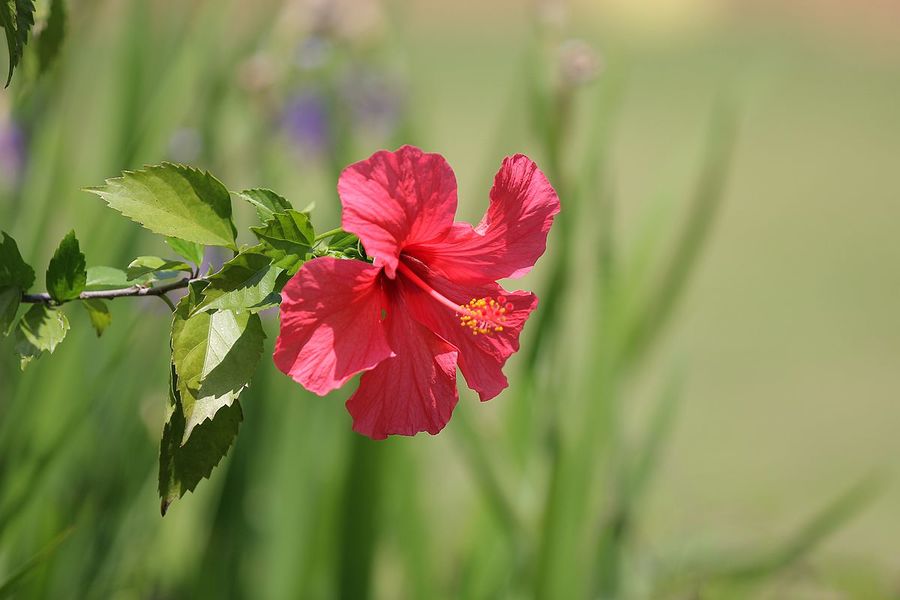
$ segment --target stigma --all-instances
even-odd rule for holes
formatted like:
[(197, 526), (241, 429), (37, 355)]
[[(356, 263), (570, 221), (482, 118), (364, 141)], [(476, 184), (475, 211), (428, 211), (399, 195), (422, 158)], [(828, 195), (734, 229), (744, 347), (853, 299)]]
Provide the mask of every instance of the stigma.
[(483, 298), (473, 298), (467, 304), (461, 305), (458, 314), (460, 325), (471, 330), (473, 335), (486, 335), (503, 332), (507, 317), (507, 313), (513, 309), (512, 304), (507, 303), (505, 296), (492, 297), (488, 296)]

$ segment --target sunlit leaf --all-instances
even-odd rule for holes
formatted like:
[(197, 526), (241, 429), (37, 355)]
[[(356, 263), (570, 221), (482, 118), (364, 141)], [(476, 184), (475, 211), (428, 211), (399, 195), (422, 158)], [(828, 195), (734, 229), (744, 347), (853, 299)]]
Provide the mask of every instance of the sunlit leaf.
[(192, 270), (191, 266), (183, 262), (175, 260), (169, 260), (154, 256), (141, 256), (133, 260), (128, 266), (126, 272), (126, 276), (131, 280), (137, 279), (143, 276), (154, 274), (157, 278), (163, 279), (177, 276), (177, 271), (182, 271), (190, 273)]
[(245, 250), (223, 265), (221, 270), (207, 279), (208, 285), (203, 291), (203, 298), (194, 310), (195, 312), (213, 309), (256, 312), (280, 304), (279, 290), (284, 281), (284, 270), (272, 263), (272, 259), (264, 254), (261, 245)]
[(261, 242), (264, 248), (264, 253), (271, 257), (277, 266), (286, 270), (290, 276), (298, 270), (309, 254), (314, 243), (315, 232), (307, 214), (292, 210), (282, 213), (276, 213), (268, 220), (264, 226), (250, 228)]
[(291, 204), (283, 197), (268, 189), (257, 188), (235, 193), (235, 195), (248, 202), (253, 205), (256, 209), (259, 219), (263, 222), (270, 220), (274, 214), (286, 211), (293, 208)]
[(235, 248), (235, 230), (231, 220), (232, 212), (230, 196), (226, 188), (211, 174), (187, 166), (168, 163), (135, 171), (125, 171), (121, 177), (108, 179), (105, 185), (85, 190), (100, 196), (114, 209), (150, 230), (163, 235), (201, 244)]
[(168, 246), (179, 255), (198, 266), (203, 262), (204, 248), (202, 244), (179, 239), (178, 238), (168, 237), (165, 241)]
[(237, 313), (231, 311), (199, 312), (189, 317), (191, 299), (187, 296), (179, 304), (174, 317), (172, 331), (172, 359), (178, 379), (178, 386), (185, 423), (182, 444), (187, 441), (195, 427), (213, 416), (221, 409), (232, 404), (244, 388), (248, 385), (262, 354), (265, 335), (258, 315), (247, 312)]
[(30, 361), (45, 352), (53, 353), (58, 345), (64, 339), (69, 328), (68, 320), (62, 312), (42, 304), (36, 304), (20, 319), (16, 332), (15, 352), (21, 357), (20, 365), (23, 371)]

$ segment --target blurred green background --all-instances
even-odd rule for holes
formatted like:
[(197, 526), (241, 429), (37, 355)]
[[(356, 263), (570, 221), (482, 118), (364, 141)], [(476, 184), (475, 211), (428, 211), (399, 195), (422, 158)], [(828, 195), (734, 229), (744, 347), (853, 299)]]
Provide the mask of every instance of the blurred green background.
[[(491, 179), (504, 155), (526, 151), (548, 173), (564, 204), (545, 257), (519, 287), (536, 290), (543, 301), (507, 370), (512, 386), (483, 406), (467, 389), (443, 434), (371, 443), (351, 433), (344, 404), (352, 385), (320, 400), (293, 384), (266, 360), (244, 399), (245, 420), (236, 445), (210, 479), (159, 518), (155, 464), (166, 403), (167, 307), (150, 299), (116, 300), (112, 328), (98, 341), (78, 306), (66, 307), (73, 329), (59, 349), (20, 374), (10, 338), (0, 340), (0, 586), (0, 595), (42, 598), (895, 598), (900, 594), (899, 437), (900, 175), (900, 10), (890, 2), (677, 0), (572, 2), (461, 2), (72, 0), (63, 52), (51, 72), (36, 80), (23, 69), (0, 97), (0, 221), (40, 276), (59, 239), (74, 226), (90, 265), (125, 266), (137, 254), (165, 254), (164, 244), (80, 190), (127, 169), (168, 159), (207, 167), (231, 189), (271, 187), (300, 207), (315, 201), (314, 223), (322, 231), (339, 225), (338, 170), (382, 147), (411, 143), (446, 156), (458, 176), (462, 217), (477, 221), (485, 208)], [(254, 216), (235, 204), (241, 235)], [(277, 315), (266, 320), (269, 351), (277, 333)]]

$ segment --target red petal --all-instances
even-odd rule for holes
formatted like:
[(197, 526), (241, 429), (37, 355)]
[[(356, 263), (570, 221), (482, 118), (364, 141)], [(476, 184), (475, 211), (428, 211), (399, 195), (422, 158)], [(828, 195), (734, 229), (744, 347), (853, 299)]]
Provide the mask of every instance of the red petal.
[(392, 355), (382, 320), (382, 309), (386, 303), (378, 277), (381, 269), (362, 261), (321, 257), (307, 262), (287, 284), (282, 294), (280, 333), (275, 345), (274, 360), (279, 369), (312, 392), (323, 395), (339, 387), (358, 372), (371, 369)]
[(449, 420), (458, 399), (456, 384), (456, 349), (410, 317), (400, 298), (392, 304), (386, 322), (390, 343), (397, 355), (385, 360), (361, 377), (359, 389), (351, 396), (346, 405), (354, 421), (353, 430), (375, 439), (383, 439), (389, 435), (414, 435), (423, 430), (433, 435), (439, 433)]
[(420, 264), (416, 265), (407, 263), (435, 290), (456, 304), (462, 305), (474, 298), (498, 297), (503, 296), (511, 306), (501, 332), (473, 335), (470, 329), (460, 324), (460, 318), (413, 284), (400, 277), (401, 288), (410, 311), (414, 318), (457, 348), (459, 366), (470, 388), (478, 392), (482, 401), (490, 400), (509, 385), (502, 369), (507, 359), (519, 349), (519, 335), (531, 312), (536, 308), (538, 300), (534, 294), (522, 291), (508, 292), (495, 283), (476, 285), (459, 285), (429, 271)]
[(527, 273), (546, 249), (546, 239), (554, 217), (560, 209), (558, 196), (547, 179), (534, 162), (523, 154), (505, 158), (495, 178), (490, 194), (491, 202), (487, 212), (477, 228), (462, 222), (456, 222), (447, 237), (435, 243), (419, 244), (405, 251), (455, 282), (483, 283), (509, 277), (519, 277)]
[(337, 186), (343, 207), (342, 228), (358, 236), (368, 254), (375, 258), (375, 265), (383, 266), (389, 278), (393, 278), (400, 252), (406, 245), (432, 243), (445, 237), (452, 224), (457, 204), (457, 186), (454, 174), (446, 160), (439, 154), (427, 154), (412, 146), (403, 146), (395, 152), (381, 151), (374, 154), (368, 159), (349, 166), (342, 172)]

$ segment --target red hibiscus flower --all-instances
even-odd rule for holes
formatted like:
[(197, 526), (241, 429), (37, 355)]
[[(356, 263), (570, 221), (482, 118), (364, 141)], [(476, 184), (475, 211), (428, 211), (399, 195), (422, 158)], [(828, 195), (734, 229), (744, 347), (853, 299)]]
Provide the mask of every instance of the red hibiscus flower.
[(506, 158), (495, 178), (488, 211), (477, 227), (454, 220), (457, 204), (457, 186), (454, 173), (443, 157), (407, 145), (394, 152), (382, 151), (345, 169), (338, 183), (344, 230), (356, 234), (373, 262), (322, 257), (306, 262), (284, 289), (281, 307), (281, 327), (273, 358), (278, 368), (315, 394), (324, 395), (363, 371), (359, 387), (346, 403), (356, 431), (378, 440), (393, 434), (438, 433), (448, 421), (457, 402), (456, 369), (458, 365), (470, 388), (478, 392), (483, 402), (494, 397), (509, 384), (501, 369), (509, 356), (518, 350), (520, 333), (538, 298), (524, 291), (507, 292), (495, 281), (526, 274), (545, 250), (547, 234), (560, 205), (556, 192), (534, 162), (522, 154)]

